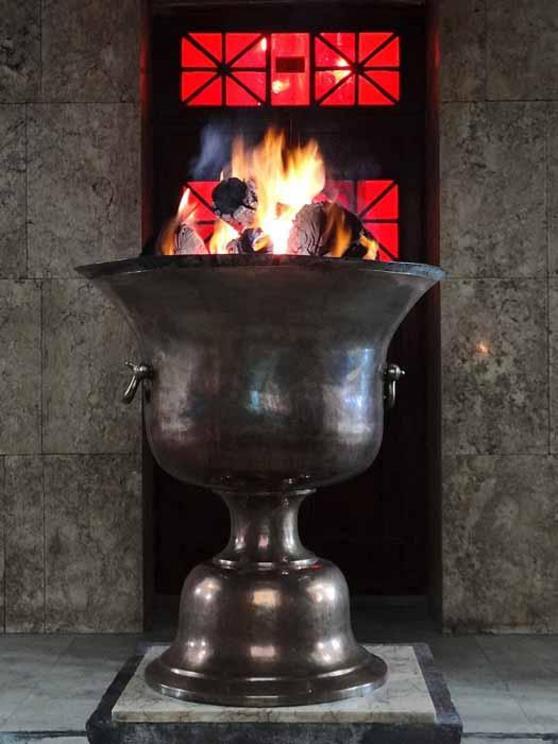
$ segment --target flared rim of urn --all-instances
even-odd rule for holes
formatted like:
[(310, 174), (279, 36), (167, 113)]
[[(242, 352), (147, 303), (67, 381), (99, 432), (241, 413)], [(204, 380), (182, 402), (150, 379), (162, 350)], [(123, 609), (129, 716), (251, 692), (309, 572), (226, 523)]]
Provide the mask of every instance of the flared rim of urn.
[(426, 278), (433, 282), (441, 281), (446, 273), (439, 267), (421, 263), (405, 262), (389, 262), (366, 260), (359, 258), (342, 258), (302, 256), (284, 254), (240, 255), (212, 254), (214, 255), (170, 256), (141, 256), (105, 262), (101, 262), (78, 266), (75, 270), (80, 274), (91, 279), (118, 274), (132, 274), (164, 269), (207, 269), (241, 267), (262, 268), (274, 267), (278, 270), (285, 267), (301, 266), (305, 268), (336, 271), (355, 271), (378, 272)]

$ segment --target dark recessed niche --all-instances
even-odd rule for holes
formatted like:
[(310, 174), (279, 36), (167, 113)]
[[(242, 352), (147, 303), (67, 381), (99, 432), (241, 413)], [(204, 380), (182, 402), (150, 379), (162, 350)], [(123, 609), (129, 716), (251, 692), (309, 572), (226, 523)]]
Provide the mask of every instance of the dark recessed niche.
[[(181, 3), (160, 0), (154, 3), (151, 24), (152, 99), (150, 124), (153, 170), (151, 205), (155, 226), (175, 212), (182, 189), (189, 183), (199, 204), (200, 231), (206, 239), (212, 231), (211, 189), (226, 161), (231, 138), (239, 132), (256, 141), (270, 124), (285, 129), (291, 140), (316, 137), (324, 154), (334, 188), (378, 230), (385, 260), (426, 261), (425, 218), (425, 64), (426, 52), (424, 3), (305, 2)], [(323, 490), (304, 502), (301, 517), (301, 534), (308, 547), (339, 565), (355, 594), (396, 595), (426, 594), (428, 581), (428, 545), (429, 472), (436, 449), (428, 446), (429, 395), (426, 363), (428, 331), (426, 306), (423, 301), (408, 317), (393, 342), (388, 356), (407, 370), (396, 408), (386, 415), (384, 444), (372, 469), (350, 482)], [(228, 516), (219, 498), (175, 481), (154, 465), (152, 516), (148, 525), (152, 538), (155, 593), (177, 595), (187, 572), (198, 562), (220, 550), (228, 534)], [(317, 74), (327, 64), (315, 54), (323, 34), (340, 33), (338, 51), (345, 49), (349, 64), (356, 64), (354, 91), (348, 91), (345, 105), (320, 105)], [(397, 90), (393, 86), (393, 75), (382, 78), (392, 95), (388, 105), (359, 105), (359, 46), (362, 34), (383, 34), (387, 56), (376, 72), (398, 72)], [(204, 49), (200, 49), (201, 87), (211, 74), (219, 80), (211, 105), (186, 105), (183, 86), (183, 72), (194, 73), (196, 65), (185, 63), (183, 39), (192, 40), (192, 35), (220, 34), (220, 52), (203, 68)], [(235, 77), (226, 63), (227, 34), (236, 34), (232, 39), (241, 53), (243, 40), (237, 34), (252, 34), (255, 45), (266, 39), (264, 54), (250, 55), (245, 72), (262, 73), (263, 78), (241, 78), (250, 92), (227, 91), (227, 80)], [(305, 74), (309, 76), (297, 105), (274, 105), (272, 83)], [(271, 60), (272, 35), (307, 34), (309, 39), (290, 55), (287, 45)], [(208, 138), (213, 141), (211, 157), (200, 163), (200, 150)], [(195, 81), (187, 83), (191, 103), (196, 98)], [(260, 105), (226, 105), (249, 100), (261, 99)], [(342, 66), (333, 64), (329, 72), (342, 74)], [(397, 38), (397, 57), (391, 48)], [(216, 39), (207, 40), (215, 51)]]

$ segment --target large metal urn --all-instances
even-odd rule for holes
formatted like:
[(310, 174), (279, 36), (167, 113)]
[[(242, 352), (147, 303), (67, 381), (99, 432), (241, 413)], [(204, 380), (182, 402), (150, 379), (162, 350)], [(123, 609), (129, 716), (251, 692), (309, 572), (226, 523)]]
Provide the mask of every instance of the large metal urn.
[(444, 273), (427, 265), (287, 256), (250, 256), (149, 257), (86, 266), (79, 269), (119, 305), (138, 336), (140, 352), (126, 396), (128, 400), (142, 381), (145, 422), (151, 449), (160, 466), (178, 479), (213, 489), (225, 499), (231, 515), (231, 539), (218, 556), (198, 566), (187, 576), (182, 593), (178, 630), (172, 646), (147, 668), (147, 682), (161, 693), (183, 699), (227, 705), (274, 706), (324, 702), (366, 693), (386, 681), (386, 664), (357, 643), (351, 629), (347, 583), (338, 568), (303, 547), (297, 532), (297, 511), (304, 497), (319, 487), (350, 478), (370, 467), (382, 442), (387, 347), (396, 329), (414, 304)]

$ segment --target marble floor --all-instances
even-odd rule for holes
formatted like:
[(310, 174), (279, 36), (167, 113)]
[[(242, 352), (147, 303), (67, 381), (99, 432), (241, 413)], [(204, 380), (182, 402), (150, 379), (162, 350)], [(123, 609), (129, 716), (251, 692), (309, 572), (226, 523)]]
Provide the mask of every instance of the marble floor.
[[(445, 676), (455, 704), (463, 720), (466, 741), (472, 744), (487, 744), (495, 739), (513, 740), (514, 744), (544, 740), (558, 744), (558, 636), (496, 635), (443, 636), (439, 633), (419, 607), (402, 605), (386, 606), (357, 600), (353, 613), (356, 635), (364, 642), (427, 642), (431, 647), (435, 660)], [(170, 635), (163, 627), (150, 634), (141, 636), (127, 635), (0, 635), (0, 744), (31, 742), (35, 744), (85, 744), (84, 724), (111, 680), (126, 658), (133, 654), (139, 641), (165, 641)]]

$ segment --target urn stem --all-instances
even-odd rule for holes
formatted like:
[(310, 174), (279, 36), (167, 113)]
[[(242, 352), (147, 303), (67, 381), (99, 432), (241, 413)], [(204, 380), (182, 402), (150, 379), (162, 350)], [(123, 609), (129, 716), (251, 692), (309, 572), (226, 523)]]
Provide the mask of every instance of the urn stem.
[(257, 564), (262, 567), (283, 564), (301, 563), (305, 565), (316, 559), (315, 555), (304, 547), (300, 540), (298, 528), (298, 514), (301, 503), (307, 495), (313, 493), (312, 488), (294, 492), (240, 494), (232, 492), (220, 492), (230, 512), (231, 532), (227, 547), (213, 559), (222, 565)]

